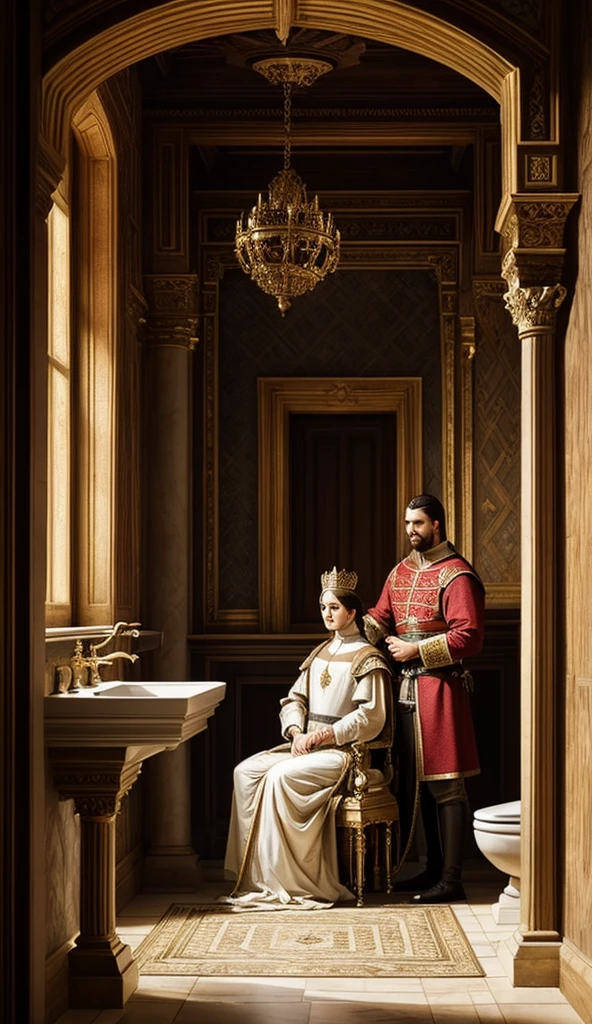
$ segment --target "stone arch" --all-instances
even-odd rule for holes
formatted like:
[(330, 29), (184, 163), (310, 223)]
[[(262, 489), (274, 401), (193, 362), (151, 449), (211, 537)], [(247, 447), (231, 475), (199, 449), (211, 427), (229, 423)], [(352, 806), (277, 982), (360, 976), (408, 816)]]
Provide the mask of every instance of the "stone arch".
[[(226, 0), (172, 0), (118, 23), (92, 37), (66, 55), (46, 73), (43, 84), (42, 123), (45, 139), (65, 160), (69, 124), (73, 114), (102, 82), (126, 67), (157, 52), (210, 36), (267, 29), (281, 30), (286, 5), (270, 0), (244, 0), (240, 3), (230, 3)], [(359, 34), (389, 44), (407, 49), (446, 65), (479, 85), (501, 105), (503, 191), (506, 198), (517, 189), (517, 146), (520, 136), (519, 111), (519, 70), (496, 51), (470, 34), (438, 17), (395, 0), (361, 0), (357, 3), (345, 5), (339, 0), (300, 0), (292, 24), (296, 26)]]

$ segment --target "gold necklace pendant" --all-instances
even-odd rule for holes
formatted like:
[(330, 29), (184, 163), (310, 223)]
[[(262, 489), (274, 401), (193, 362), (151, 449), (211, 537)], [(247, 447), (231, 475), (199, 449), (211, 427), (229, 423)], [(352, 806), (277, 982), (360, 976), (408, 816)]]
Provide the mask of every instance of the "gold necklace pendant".
[(329, 686), (332, 680), (332, 677), (327, 666), (326, 665), (321, 674), (320, 679), (320, 684), (323, 689)]

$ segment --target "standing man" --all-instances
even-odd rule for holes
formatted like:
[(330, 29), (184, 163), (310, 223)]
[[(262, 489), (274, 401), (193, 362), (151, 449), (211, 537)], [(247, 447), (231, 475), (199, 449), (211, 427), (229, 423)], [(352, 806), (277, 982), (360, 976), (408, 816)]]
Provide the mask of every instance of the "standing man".
[(399, 748), (399, 797), (403, 818), (408, 817), (408, 835), (404, 848), (403, 860), (411, 845), (417, 813), (421, 813), (427, 845), (427, 865), (422, 873), (395, 886), (398, 891), (415, 892), (414, 903), (447, 903), (467, 898), (460, 878), (469, 810), (463, 778), (480, 773), (469, 699), (470, 675), (463, 670), (462, 659), (479, 653), (483, 640), (484, 616), (484, 586), (472, 566), (447, 542), (444, 509), (440, 501), (429, 493), (413, 497), (406, 508), (405, 525), (412, 551), (389, 574), (376, 606), (369, 609), (365, 618), (366, 634), (373, 643), (383, 641), (397, 665), (400, 685), (397, 709), (397, 733)]

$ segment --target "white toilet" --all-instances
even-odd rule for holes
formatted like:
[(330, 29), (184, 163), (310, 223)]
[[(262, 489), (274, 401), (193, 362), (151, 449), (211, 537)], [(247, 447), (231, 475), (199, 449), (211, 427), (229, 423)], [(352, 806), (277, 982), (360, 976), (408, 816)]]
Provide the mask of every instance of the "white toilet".
[(498, 902), (492, 905), (492, 912), (495, 922), (502, 924), (520, 924), (520, 819), (521, 805), (519, 800), (480, 809), (474, 812), (473, 826), (475, 839), (478, 847), (484, 855), (496, 868), (509, 876), (509, 881), (500, 896)]

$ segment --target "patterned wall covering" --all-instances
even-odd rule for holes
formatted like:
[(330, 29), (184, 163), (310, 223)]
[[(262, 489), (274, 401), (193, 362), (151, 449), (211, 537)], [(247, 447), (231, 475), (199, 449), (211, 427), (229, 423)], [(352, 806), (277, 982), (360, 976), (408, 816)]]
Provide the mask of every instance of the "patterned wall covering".
[(520, 580), (520, 347), (516, 333), (502, 299), (503, 282), (479, 283), (474, 290), (477, 315), (477, 355), (475, 359), (475, 409), (474, 442), (475, 515), (474, 564), (484, 579), (490, 583), (512, 583)]
[(257, 381), (258, 376), (419, 376), (423, 377), (424, 485), (439, 494), (441, 487), (441, 373), (438, 287), (434, 272), (417, 270), (375, 271), (349, 271), (334, 274), (313, 292), (295, 301), (285, 320), (280, 317), (273, 299), (262, 294), (244, 273), (228, 272), (220, 283), (219, 348), (220, 467), (219, 522), (220, 564), (220, 608), (252, 608), (257, 606)]

